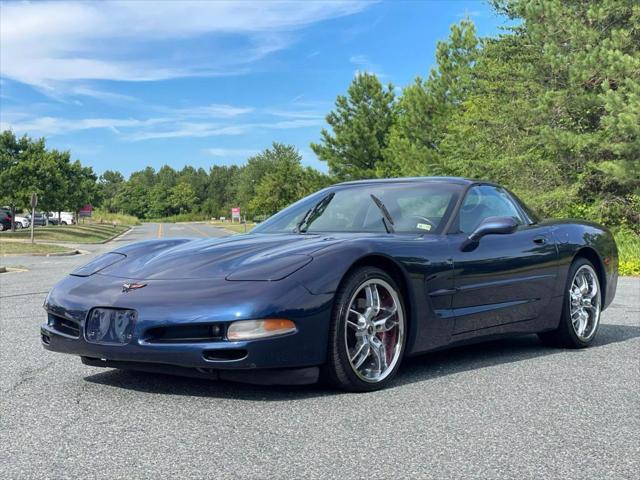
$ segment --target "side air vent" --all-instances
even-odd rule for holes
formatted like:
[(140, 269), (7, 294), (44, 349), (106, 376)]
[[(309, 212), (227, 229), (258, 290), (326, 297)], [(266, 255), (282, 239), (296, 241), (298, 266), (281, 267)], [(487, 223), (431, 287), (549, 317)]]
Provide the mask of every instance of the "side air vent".
[(189, 343), (212, 342), (223, 340), (223, 331), (221, 326), (217, 324), (189, 324), (187, 325), (175, 325), (163, 327), (157, 327), (147, 330), (144, 337), (146, 343), (155, 344), (180, 343)]
[(234, 361), (241, 360), (247, 357), (248, 353), (245, 349), (210, 349), (204, 351), (203, 354), (204, 359), (210, 361)]
[(76, 338), (80, 338), (80, 326), (77, 322), (63, 317), (48, 313), (48, 325), (52, 328), (57, 332), (61, 334)]

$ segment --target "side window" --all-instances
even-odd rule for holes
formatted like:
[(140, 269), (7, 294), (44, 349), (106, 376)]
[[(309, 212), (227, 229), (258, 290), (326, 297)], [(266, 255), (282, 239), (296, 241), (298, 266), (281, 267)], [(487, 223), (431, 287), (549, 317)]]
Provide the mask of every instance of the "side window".
[(501, 216), (508, 216), (513, 217), (519, 225), (524, 223), (522, 216), (508, 195), (503, 189), (486, 185), (473, 187), (469, 190), (461, 206), (459, 214), (459, 230), (463, 233), (471, 233), (486, 217)]

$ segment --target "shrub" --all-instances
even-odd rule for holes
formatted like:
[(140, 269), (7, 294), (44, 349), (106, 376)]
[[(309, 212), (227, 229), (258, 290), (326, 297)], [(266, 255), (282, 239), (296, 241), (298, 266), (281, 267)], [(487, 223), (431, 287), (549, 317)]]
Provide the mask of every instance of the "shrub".
[(91, 222), (96, 223), (114, 223), (118, 225), (140, 225), (140, 221), (136, 216), (119, 213), (110, 213), (103, 210), (97, 209), (92, 212)]
[(628, 228), (619, 228), (614, 233), (619, 252), (619, 275), (640, 275), (640, 236), (630, 229)]

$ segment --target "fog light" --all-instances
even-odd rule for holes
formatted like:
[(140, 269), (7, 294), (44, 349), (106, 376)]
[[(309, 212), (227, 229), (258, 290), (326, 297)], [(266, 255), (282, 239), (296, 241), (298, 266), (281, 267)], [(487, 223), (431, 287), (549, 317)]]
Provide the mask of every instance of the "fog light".
[(226, 337), (230, 340), (243, 340), (256, 339), (286, 334), (291, 333), (296, 331), (296, 327), (293, 321), (285, 319), (268, 319), (264, 320), (249, 320), (233, 322), (228, 328)]

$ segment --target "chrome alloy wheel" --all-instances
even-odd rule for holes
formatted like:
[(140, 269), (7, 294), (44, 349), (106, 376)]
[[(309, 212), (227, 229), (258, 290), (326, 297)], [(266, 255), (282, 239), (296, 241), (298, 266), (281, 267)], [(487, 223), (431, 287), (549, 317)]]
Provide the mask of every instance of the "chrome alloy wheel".
[(601, 307), (601, 299), (599, 281), (596, 273), (592, 267), (588, 265), (583, 265), (576, 272), (573, 278), (569, 292), (570, 310), (572, 326), (577, 337), (582, 341), (588, 341), (595, 333), (599, 322)]
[(382, 381), (393, 371), (401, 356), (404, 336), (404, 314), (398, 294), (390, 284), (381, 279), (372, 279), (362, 283), (349, 302), (349, 308), (346, 313), (344, 338), (350, 365), (354, 373), (365, 382), (376, 383)]

